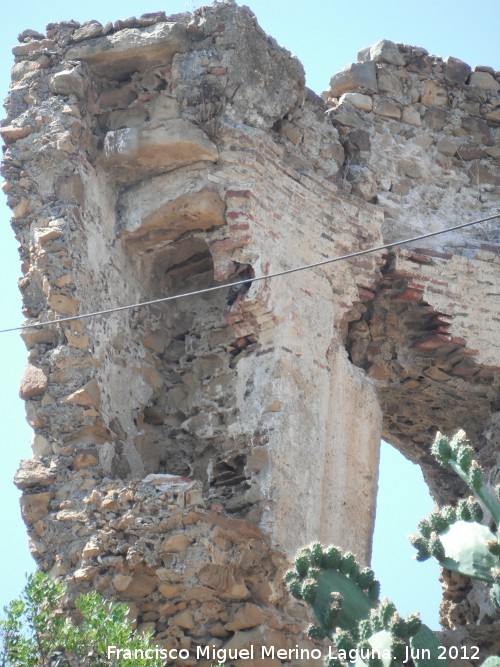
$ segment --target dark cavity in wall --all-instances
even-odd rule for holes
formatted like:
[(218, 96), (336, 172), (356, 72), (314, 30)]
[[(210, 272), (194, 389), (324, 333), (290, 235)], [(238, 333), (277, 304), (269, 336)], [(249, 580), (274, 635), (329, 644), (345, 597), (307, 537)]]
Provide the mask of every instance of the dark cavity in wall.
[[(234, 370), (231, 366), (234, 350), (234, 335), (225, 319), (227, 308), (227, 290), (216, 291), (157, 305), (143, 326), (146, 331), (144, 343), (155, 359), (155, 365), (163, 383), (154, 392), (148, 404), (140, 408), (135, 418), (138, 434), (135, 445), (143, 461), (145, 473), (166, 473), (186, 476), (201, 480), (212, 498), (233, 506), (238, 513), (247, 505), (240, 499), (247, 489), (245, 444), (240, 436), (229, 435), (227, 428), (238, 419), (234, 393)], [(140, 256), (138, 267), (144, 277), (144, 299), (151, 299), (203, 289), (214, 285), (214, 264), (208, 245), (201, 238), (187, 237)]]

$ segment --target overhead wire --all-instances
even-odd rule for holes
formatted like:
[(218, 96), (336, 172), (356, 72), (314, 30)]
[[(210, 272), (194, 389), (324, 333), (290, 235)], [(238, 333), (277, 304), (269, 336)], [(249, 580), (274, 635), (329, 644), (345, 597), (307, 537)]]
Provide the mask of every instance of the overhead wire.
[(459, 230), (492, 220), (500, 217), (500, 212), (493, 215), (464, 223), (448, 228), (389, 243), (304, 265), (269, 274), (209, 287), (193, 291), (173, 295), (150, 300), (72, 316), (68, 316), (51, 320), (47, 320), (1, 329), (0, 334), (15, 331), (19, 331), (32, 328), (38, 328), (115, 313), (144, 307), (205, 294), (227, 288), (271, 279), (332, 264), (337, 262), (385, 250)]

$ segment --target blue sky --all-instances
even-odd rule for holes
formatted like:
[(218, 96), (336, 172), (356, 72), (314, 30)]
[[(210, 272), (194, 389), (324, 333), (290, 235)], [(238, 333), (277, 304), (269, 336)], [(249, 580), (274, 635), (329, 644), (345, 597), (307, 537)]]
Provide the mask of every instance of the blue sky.
[[(319, 93), (327, 88), (331, 75), (346, 64), (355, 61), (358, 50), (383, 38), (424, 47), (432, 54), (457, 57), (472, 65), (490, 65), (500, 70), (500, 41), (497, 34), (500, 21), (500, 3), (496, 0), (422, 0), (418, 3), (404, 3), (399, 0), (359, 0), (352, 2), (333, 0), (310, 0), (306, 2), (291, 0), (247, 0), (246, 4), (254, 11), (262, 27), (301, 60), (305, 68), (308, 86)], [(419, 609), (428, 624), (437, 628), (437, 612), (440, 596), (437, 567), (431, 563), (417, 564), (405, 537), (415, 530), (416, 521), (433, 508), (419, 470), (388, 445), (383, 445), (378, 513), (374, 547), (374, 567), (382, 585), (382, 593), (394, 600), (403, 614)], [(25, 421), (24, 407), (17, 394), (20, 375), (26, 362), (26, 350), (17, 333), (1, 334), (0, 416), (3, 438), (2, 464), (0, 470), (0, 530), (4, 545), (0, 552), (0, 608), (18, 594), (23, 585), (24, 573), (34, 568), (28, 549), (26, 533), (19, 514), (18, 495), (11, 481), (20, 459), (29, 457), (31, 433)], [(48, 22), (73, 18), (79, 21), (97, 19), (103, 22), (159, 10), (173, 13), (194, 9), (204, 3), (182, 0), (172, 0), (162, 3), (155, 0), (90, 0), (72, 5), (65, 0), (24, 0), (3, 11), (0, 27), (0, 91), (3, 100), (7, 92), (12, 61), (11, 49), (17, 42), (17, 34), (28, 27), (42, 31)], [(16, 283), (20, 273), (15, 240), (9, 225), (10, 213), (1, 194), (0, 201), (0, 272), (1, 286), (0, 329), (22, 323), (20, 299)]]

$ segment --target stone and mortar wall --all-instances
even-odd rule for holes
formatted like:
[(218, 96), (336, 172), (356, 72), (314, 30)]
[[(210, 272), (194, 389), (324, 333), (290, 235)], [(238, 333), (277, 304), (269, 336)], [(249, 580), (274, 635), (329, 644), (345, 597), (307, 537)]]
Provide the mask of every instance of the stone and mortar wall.
[[(314, 539), (337, 543), (369, 561), (377, 482), (380, 434), (421, 465), (436, 499), (451, 500), (464, 491), (429, 460), (428, 445), (435, 432), (465, 428), (495, 481), (500, 466), (491, 415), (499, 410), (498, 323), (499, 256), (494, 224), (468, 231), (286, 277), (253, 283), (248, 291), (228, 289), (141, 309), (23, 331), (30, 359), (20, 387), (34, 433), (34, 459), (23, 463), (16, 480), (35, 558), (44, 569), (68, 579), (79, 591), (91, 587), (128, 601), (139, 624), (154, 629), (165, 646), (271, 644), (292, 647), (304, 641), (298, 631), (306, 610), (288, 600), (280, 581), (287, 560), (299, 546)], [(33, 322), (110, 308), (278, 271), (440, 228), (489, 213), (498, 194), (498, 77), (486, 67), (472, 72), (464, 62), (429, 57), (423, 49), (383, 42), (360, 53), (360, 61), (334, 76), (323, 100), (305, 88), (301, 65), (261, 31), (250, 11), (226, 3), (169, 18), (160, 13), (108, 24), (50, 23), (46, 35), (24, 32), (17, 47), (6, 120), (0, 131), (6, 145), (3, 169), (15, 233), (21, 244), (24, 315)], [(443, 621), (457, 633), (453, 641), (467, 641), (466, 623), (481, 628), (484, 651), (492, 650), (491, 613), (481, 588), (449, 583)]]

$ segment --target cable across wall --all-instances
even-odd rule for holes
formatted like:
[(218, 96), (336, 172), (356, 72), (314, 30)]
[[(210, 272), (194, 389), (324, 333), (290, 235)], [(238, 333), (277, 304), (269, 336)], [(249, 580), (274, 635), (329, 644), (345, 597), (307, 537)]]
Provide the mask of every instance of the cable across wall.
[(0, 334), (15, 331), (19, 331), (32, 328), (40, 328), (80, 320), (107, 315), (113, 313), (125, 311), (192, 297), (228, 288), (271, 279), (317, 268), (353, 258), (362, 256), (438, 236), (470, 227), (489, 221), (500, 218), (500, 212), (487, 217), (481, 218), (438, 231), (428, 233), (366, 249), (323, 260), (309, 264), (283, 270), (269, 274), (263, 275), (183, 293), (158, 298), (153, 300), (145, 301), (77, 315), (31, 323), (18, 326), (1, 329)]

